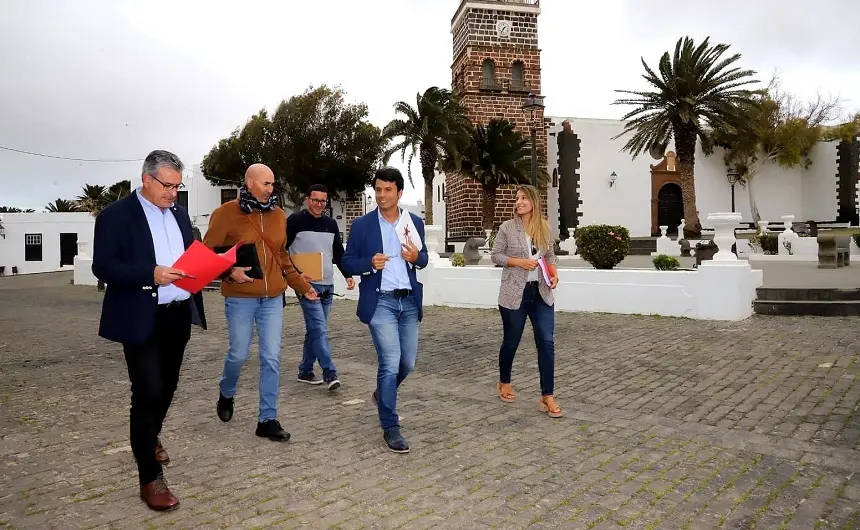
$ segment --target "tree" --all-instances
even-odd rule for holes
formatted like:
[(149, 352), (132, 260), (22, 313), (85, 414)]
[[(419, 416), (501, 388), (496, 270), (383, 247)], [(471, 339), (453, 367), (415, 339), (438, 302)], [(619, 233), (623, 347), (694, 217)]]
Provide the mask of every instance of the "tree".
[(123, 180), (111, 185), (106, 191), (104, 195), (104, 199), (107, 204), (117, 201), (131, 194), (131, 180)]
[(812, 162), (808, 154), (819, 141), (833, 139), (842, 131), (833, 130), (825, 135), (825, 125), (837, 117), (840, 109), (838, 98), (826, 98), (819, 96), (807, 102), (800, 102), (792, 95), (780, 90), (778, 78), (774, 77), (765, 92), (755, 96), (753, 105), (742, 107), (747, 116), (743, 128), (732, 130), (716, 130), (713, 134), (713, 144), (725, 148), (723, 159), (726, 165), (738, 173), (740, 182), (747, 188), (753, 222), (758, 223), (761, 218), (756, 204), (753, 185), (753, 179), (768, 162), (784, 168), (791, 168), (800, 165), (807, 169)]
[(131, 194), (131, 184), (130, 180), (119, 181), (108, 187), (101, 185), (93, 185), (87, 184), (82, 187), (82, 193), (77, 197), (75, 201), (80, 211), (85, 211), (90, 212), (93, 216), (97, 216), (102, 210), (112, 203)]
[(310, 185), (318, 183), (328, 186), (330, 199), (352, 199), (360, 196), (369, 184), (382, 156), (386, 142), (379, 129), (367, 121), (368, 113), (366, 104), (346, 104), (342, 89), (333, 89), (323, 85), (281, 102), (270, 118), (265, 108), (251, 117), (242, 128), (237, 128), (230, 136), (219, 141), (204, 158), (201, 165), (205, 179), (219, 185), (241, 185), (248, 166), (254, 163), (264, 163), (274, 171), (276, 182), (276, 192), (284, 205), (298, 205)]
[(433, 182), (438, 160), (445, 155), (456, 156), (456, 140), (466, 138), (469, 133), (469, 123), (464, 109), (450, 91), (433, 86), (429, 88), (422, 94), (417, 94), (415, 108), (403, 101), (397, 102), (394, 106), (396, 113), (404, 115), (403, 119), (394, 119), (383, 128), (383, 135), (390, 140), (398, 139), (394, 145), (385, 151), (384, 164), (397, 151), (401, 151), (401, 160), (405, 160), (406, 151), (411, 150), (407, 164), (407, 174), (410, 184), (414, 187), (411, 172), (411, 164), (417, 150), (420, 149), (420, 162), (424, 186), (425, 222), (433, 225)]
[(35, 209), (24, 209), (16, 207), (4, 206), (0, 206), (0, 213), (33, 213)]
[(734, 133), (743, 127), (746, 116), (740, 109), (752, 107), (755, 92), (741, 87), (758, 81), (749, 78), (756, 72), (731, 66), (741, 58), (740, 54), (722, 58), (730, 46), (725, 44), (710, 45), (708, 37), (698, 47), (690, 37), (677, 40), (673, 57), (666, 51), (659, 61), (659, 76), (640, 58), (646, 73), (642, 76), (656, 91), (615, 90), (637, 97), (617, 100), (613, 104), (638, 106), (621, 119), (628, 120), (623, 131), (612, 139), (633, 133), (623, 149), (631, 153), (634, 158), (644, 151), (664, 151), (673, 137), (678, 158), (685, 218), (685, 238), (695, 238), (701, 234), (701, 226), (696, 205), (694, 178), (695, 152), (697, 139), (702, 141), (703, 150), (706, 154), (713, 151), (708, 131), (719, 130)]
[[(527, 184), (531, 182), (530, 141), (515, 129), (512, 123), (503, 119), (491, 119), (486, 126), (480, 125), (472, 130), (467, 143), (456, 147), (453, 151), (445, 153), (441, 167), (446, 171), (456, 171), (479, 182), (482, 188), (482, 225), (485, 230), (494, 230), (497, 189), (503, 185)], [(547, 180), (545, 170), (539, 174), (539, 178), (543, 183)]]
[(106, 187), (102, 185), (95, 185), (85, 184), (82, 188), (82, 192), (76, 199), (77, 202), (80, 208), (84, 211), (90, 212), (95, 217), (105, 206), (105, 199)]
[(57, 198), (54, 202), (48, 204), (45, 208), (46, 212), (52, 213), (67, 212), (77, 212), (81, 211), (79, 207), (75, 201), (65, 200), (61, 198)]

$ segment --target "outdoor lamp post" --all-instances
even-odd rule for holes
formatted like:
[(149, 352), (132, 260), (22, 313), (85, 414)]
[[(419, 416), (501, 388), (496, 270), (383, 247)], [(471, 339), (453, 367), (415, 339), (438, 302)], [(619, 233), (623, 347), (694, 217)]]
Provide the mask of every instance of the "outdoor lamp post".
[(729, 168), (726, 176), (729, 183), (731, 187), (731, 210), (734, 214), (735, 210), (735, 185), (740, 181), (740, 176), (738, 172), (733, 168)]
[(531, 175), (532, 185), (537, 187), (537, 157), (536, 136), (538, 125), (538, 118), (536, 115), (537, 111), (544, 108), (543, 97), (530, 93), (527, 98), (522, 107), (523, 111), (529, 122), (529, 126), (531, 137)]

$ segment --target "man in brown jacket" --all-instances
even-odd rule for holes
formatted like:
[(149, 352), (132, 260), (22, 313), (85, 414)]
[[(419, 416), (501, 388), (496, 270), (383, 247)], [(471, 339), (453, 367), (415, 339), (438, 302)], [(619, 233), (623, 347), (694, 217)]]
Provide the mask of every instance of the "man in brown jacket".
[(246, 274), (251, 267), (236, 267), (223, 279), (221, 290), (224, 297), (229, 340), (228, 351), (219, 385), (220, 391), (217, 407), (217, 416), (226, 423), (233, 417), (234, 399), (242, 367), (248, 358), (254, 324), (256, 322), (260, 355), (259, 410), (256, 435), (276, 441), (287, 441), (290, 437), (277, 420), (277, 402), (279, 390), (279, 372), (283, 314), (283, 295), (288, 286), (293, 288), (301, 295), (311, 300), (317, 299), (317, 294), (293, 267), (286, 246), (286, 214), (277, 204), (273, 193), (274, 175), (270, 168), (262, 164), (253, 164), (246, 170), (244, 186), (240, 188), (238, 198), (220, 206), (211, 215), (209, 227), (203, 242), (208, 247), (213, 248), (233, 245), (239, 242), (254, 244), (263, 275), (262, 279), (252, 279)]

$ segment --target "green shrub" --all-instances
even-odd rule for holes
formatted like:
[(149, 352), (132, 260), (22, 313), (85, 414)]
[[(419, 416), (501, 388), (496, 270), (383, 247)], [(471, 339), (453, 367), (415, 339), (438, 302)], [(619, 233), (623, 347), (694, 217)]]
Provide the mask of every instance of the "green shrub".
[(454, 253), (451, 257), (452, 266), (459, 267), (463, 267), (466, 263), (464, 255), (461, 253)]
[(856, 233), (852, 235), (852, 238), (856, 246), (860, 247), (860, 233)]
[(774, 255), (778, 254), (778, 236), (775, 234), (758, 234), (750, 239), (750, 245), (760, 248), (765, 255)]
[(591, 225), (576, 228), (576, 235), (577, 253), (585, 260), (597, 269), (612, 269), (622, 261), (630, 252), (630, 239), (629, 232), (624, 226), (602, 225)]
[(663, 254), (659, 254), (653, 258), (652, 262), (657, 270), (676, 270), (680, 267), (680, 263), (678, 259), (674, 257)]

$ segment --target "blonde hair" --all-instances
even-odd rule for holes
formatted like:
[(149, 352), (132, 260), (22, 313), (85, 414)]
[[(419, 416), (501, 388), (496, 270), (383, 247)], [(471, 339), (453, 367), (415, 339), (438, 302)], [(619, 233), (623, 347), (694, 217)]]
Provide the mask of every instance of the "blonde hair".
[(529, 221), (524, 227), (525, 232), (532, 240), (534, 245), (545, 252), (550, 249), (550, 231), (548, 222), (541, 214), (542, 204), (539, 192), (534, 186), (528, 185), (521, 185), (516, 188), (517, 193), (522, 191), (533, 206), (533, 210)]

